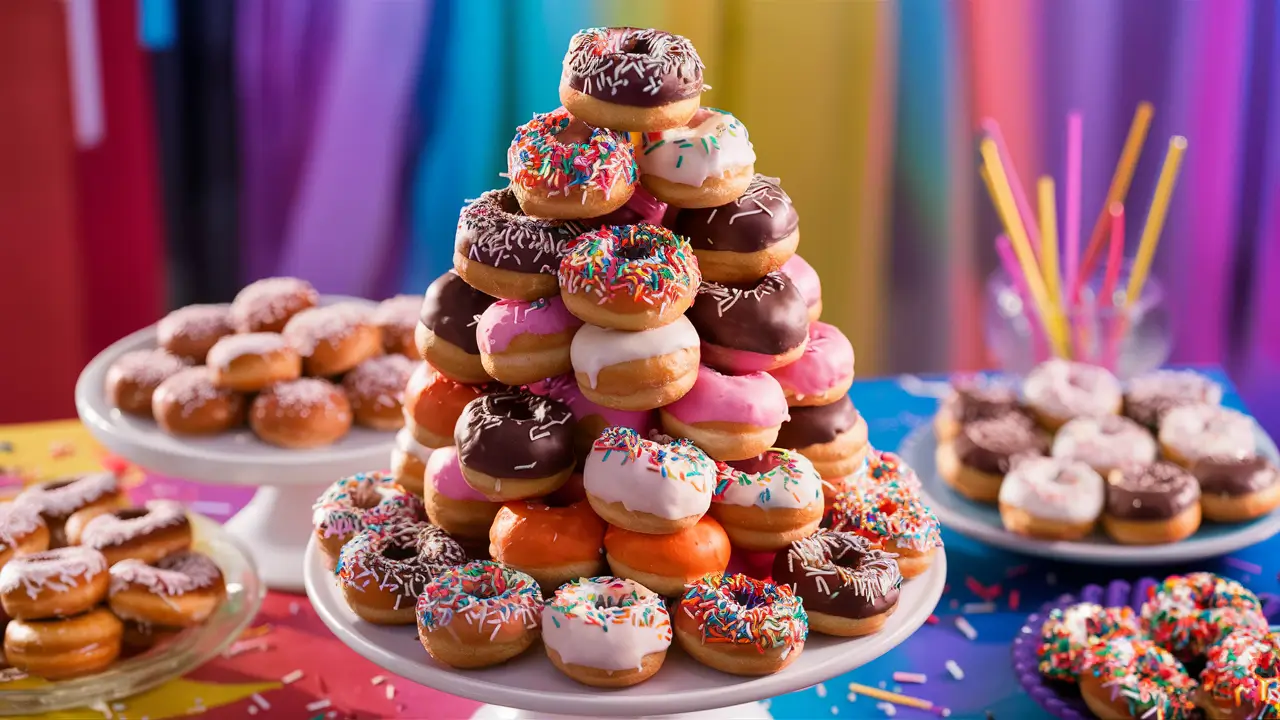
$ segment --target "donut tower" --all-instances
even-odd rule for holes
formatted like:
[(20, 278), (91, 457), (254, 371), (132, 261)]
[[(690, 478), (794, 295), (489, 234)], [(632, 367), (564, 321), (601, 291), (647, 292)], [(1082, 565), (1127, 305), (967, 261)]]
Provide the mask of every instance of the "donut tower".
[[(730, 673), (773, 673), (796, 659), (809, 629), (845, 637), (876, 632), (896, 603), (901, 581), (925, 571), (940, 541), (936, 521), (915, 495), (915, 476), (893, 455), (870, 449), (866, 425), (847, 395), (854, 376), (854, 349), (839, 329), (819, 321), (822, 305), (819, 276), (798, 254), (799, 214), (778, 179), (757, 173), (746, 126), (729, 112), (700, 106), (704, 66), (688, 39), (653, 29), (593, 28), (575, 34), (565, 59), (558, 108), (520, 125), (508, 151), (507, 186), (486, 192), (461, 209), (452, 268), (426, 290), (414, 339), (424, 361), (404, 389), (405, 428), (398, 437), (390, 477), (373, 479), (383, 493), (388, 480), (423, 498), (428, 519), (480, 560), (442, 573), (417, 595), (422, 644), (442, 663), (469, 667), (500, 662), (529, 647), (515, 636), (539, 624), (552, 663), (583, 683), (616, 686), (640, 682), (655, 672), (674, 634), (696, 660)], [(520, 599), (535, 582), (547, 599), (539, 620), (522, 600), (498, 614), (511, 625), (510, 639), (460, 651), (459, 634), (437, 631), (460, 616), (485, 624), (472, 588), (491, 593), (509, 585)], [(330, 543), (339, 576), (355, 608), (369, 582), (344, 578), (344, 569), (372, 564), (345, 557), (352, 544)], [(598, 633), (600, 624), (624, 624), (627, 632)], [(678, 599), (683, 611), (668, 613), (661, 597)], [(746, 574), (725, 573), (734, 557)]]

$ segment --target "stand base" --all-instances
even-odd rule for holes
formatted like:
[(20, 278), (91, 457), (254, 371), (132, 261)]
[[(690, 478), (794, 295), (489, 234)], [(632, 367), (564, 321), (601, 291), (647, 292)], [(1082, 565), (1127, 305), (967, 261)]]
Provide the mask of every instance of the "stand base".
[(327, 482), (315, 485), (304, 484), (260, 488), (244, 508), (224, 524), (225, 529), (243, 543), (252, 557), (262, 579), (271, 590), (304, 593), (303, 569), (305, 550), (312, 533), (311, 514), (315, 499), (327, 488)]
[[(772, 720), (773, 716), (762, 703), (749, 703), (732, 707), (698, 712), (637, 718), (636, 720)], [(492, 705), (484, 705), (473, 714), (471, 720), (581, 720), (583, 716), (560, 715), (539, 713)]]

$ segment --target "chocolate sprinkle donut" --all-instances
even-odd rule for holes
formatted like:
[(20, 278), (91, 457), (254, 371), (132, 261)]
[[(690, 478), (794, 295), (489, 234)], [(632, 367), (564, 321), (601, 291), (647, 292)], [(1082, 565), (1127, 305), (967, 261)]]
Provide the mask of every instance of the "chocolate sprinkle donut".
[(869, 540), (853, 533), (821, 529), (810, 536), (793, 542), (787, 549), (776, 556), (772, 571), (775, 583), (790, 585), (801, 599), (807, 611), (854, 619), (862, 619), (882, 614), (898, 603), (902, 578), (894, 554), (873, 548)]
[(1182, 468), (1169, 462), (1160, 461), (1149, 465), (1128, 467), (1122, 470), (1114, 470), (1107, 479), (1107, 487), (1105, 512), (1115, 518), (1131, 520), (1164, 520), (1174, 517), (1199, 502), (1201, 493), (1199, 484), (1193, 476)]
[(775, 445), (785, 449), (800, 449), (813, 445), (831, 442), (857, 424), (859, 414), (849, 396), (845, 395), (829, 405), (817, 406), (795, 407), (789, 408), (789, 419), (781, 425)]
[(788, 195), (781, 187), (777, 178), (756, 174), (743, 194), (735, 200), (717, 207), (698, 209), (684, 209), (679, 212), (673, 228), (678, 234), (687, 236), (693, 249), (749, 253), (765, 249), (790, 236), (798, 227), (798, 215)]
[(1192, 473), (1199, 482), (1203, 495), (1240, 496), (1268, 489), (1280, 481), (1280, 471), (1268, 460), (1260, 455), (1240, 458), (1230, 457), (1209, 457), (1198, 460), (1192, 468)]
[(702, 340), (716, 346), (768, 355), (779, 355), (799, 346), (808, 338), (808, 310), (803, 298), (791, 279), (776, 270), (752, 283), (726, 284), (704, 281), (699, 289), (694, 303), (687, 314)]
[(591, 28), (580, 31), (571, 38), (568, 51), (564, 59), (562, 80), (572, 89), (600, 100), (626, 106), (651, 108), (666, 105), (700, 95), (704, 89), (703, 64), (692, 43), (686, 38), (658, 30), (624, 27), (620, 28)]
[(489, 394), (471, 401), (464, 408), (455, 427), (455, 443), (458, 449), (459, 461), (466, 466), (495, 478), (534, 479), (547, 477), (573, 466), (576, 462), (573, 445), (574, 424), (569, 406), (557, 400), (536, 395), (523, 387)]
[(428, 288), (425, 294), (420, 314), (420, 321), (438, 337), (457, 346), (469, 354), (479, 355), (476, 328), (481, 314), (497, 300), (469, 286), (456, 272), (450, 270), (435, 280)]
[(1023, 413), (1016, 390), (1009, 386), (974, 376), (955, 378), (952, 382), (952, 393), (942, 401), (940, 411), (961, 423), (968, 423), (980, 420), (995, 418), (1008, 413)]
[(462, 209), (457, 227), (455, 250), (470, 260), (489, 266), (522, 273), (556, 276), (561, 261), (571, 243), (589, 227), (579, 222), (534, 218), (523, 213), (510, 187), (486, 192)]
[(998, 417), (965, 424), (960, 433), (953, 441), (953, 448), (962, 465), (993, 475), (1003, 475), (1008, 472), (1015, 456), (1024, 454), (1045, 455), (1049, 448), (1049, 440), (1028, 418), (1017, 414), (1006, 414)]
[(1126, 416), (1151, 429), (1156, 430), (1164, 413), (1176, 407), (1191, 404), (1220, 404), (1222, 397), (1222, 386), (1207, 377), (1191, 370), (1157, 370), (1132, 379), (1123, 400), (1123, 411)]

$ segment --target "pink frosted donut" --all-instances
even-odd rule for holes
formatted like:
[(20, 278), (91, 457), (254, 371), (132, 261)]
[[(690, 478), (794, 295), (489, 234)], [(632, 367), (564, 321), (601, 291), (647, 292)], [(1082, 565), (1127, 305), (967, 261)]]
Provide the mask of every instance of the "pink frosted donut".
[(698, 377), (691, 391), (679, 400), (659, 410), (664, 432), (677, 437), (687, 437), (714, 459), (724, 461), (742, 460), (760, 455), (775, 444), (781, 424), (789, 418), (786, 397), (779, 382), (767, 373), (758, 372), (742, 375), (727, 375), (705, 365), (699, 367)]
[(495, 379), (509, 385), (522, 385), (571, 372), (570, 347), (574, 334), (583, 322), (568, 311), (559, 295), (527, 302), (518, 300), (500, 300), (490, 305), (480, 317), (477, 328), (477, 340), (483, 367)]
[(585, 397), (572, 373), (550, 378), (534, 384), (530, 388), (534, 393), (550, 397), (566, 404), (572, 412), (576, 421), (574, 443), (579, 458), (585, 458), (590, 452), (595, 441), (607, 427), (624, 427), (636, 430), (642, 438), (648, 438), (653, 431), (659, 428), (658, 415), (654, 410), (634, 411), (617, 410), (599, 405)]
[(487, 541), (490, 527), (502, 503), (491, 502), (466, 483), (458, 458), (457, 448), (451, 445), (434, 450), (426, 463), (424, 474), (424, 503), (431, 522), (461, 540)]
[(818, 273), (799, 254), (795, 254), (779, 269), (782, 273), (788, 276), (796, 286), (804, 300), (807, 307), (810, 321), (815, 322), (820, 318), (823, 307), (822, 300), (821, 282)]
[(851, 343), (837, 327), (821, 322), (813, 322), (809, 325), (808, 341), (803, 354), (797, 362), (769, 371), (782, 387), (790, 406), (802, 407), (828, 405), (849, 392), (854, 376), (854, 353)]

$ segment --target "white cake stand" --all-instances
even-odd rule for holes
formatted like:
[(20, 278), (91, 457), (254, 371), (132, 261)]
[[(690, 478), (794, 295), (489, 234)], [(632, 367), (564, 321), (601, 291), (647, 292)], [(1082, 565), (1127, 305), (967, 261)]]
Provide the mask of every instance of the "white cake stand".
[[(335, 445), (311, 450), (284, 450), (261, 442), (247, 429), (211, 437), (183, 438), (164, 434), (153, 421), (121, 413), (108, 403), (103, 390), (108, 367), (125, 352), (155, 347), (155, 328), (151, 326), (123, 338), (99, 354), (83, 370), (76, 385), (75, 397), (78, 415), (96, 439), (114, 453), (147, 470), (174, 477), (212, 484), (260, 486), (251, 501), (225, 524), (226, 529), (241, 540), (250, 551), (264, 581), (273, 589), (300, 592), (304, 589), (302, 565), (306, 542), (311, 532), (311, 506), (328, 484), (343, 476), (388, 467), (395, 434), (356, 427)], [(325, 297), (322, 305), (338, 301), (370, 302), (346, 297)]]
[(307, 594), (322, 620), (343, 643), (374, 663), (399, 676), (446, 693), (488, 703), (473, 715), (473, 720), (504, 720), (597, 717), (633, 717), (728, 718), (743, 720), (772, 717), (765, 708), (754, 701), (806, 688), (840, 675), (876, 659), (905, 640), (926, 621), (942, 595), (946, 574), (946, 555), (939, 549), (934, 565), (924, 575), (903, 584), (897, 610), (879, 634), (851, 640), (811, 634), (799, 659), (776, 675), (752, 678), (723, 674), (695, 662), (673, 645), (659, 674), (643, 684), (620, 690), (602, 690), (580, 685), (555, 669), (539, 645), (503, 666), (474, 671), (453, 670), (433, 661), (419, 643), (414, 626), (378, 626), (360, 620), (348, 607), (331, 573), (324, 568), (314, 541), (308, 547), (305, 565)]

